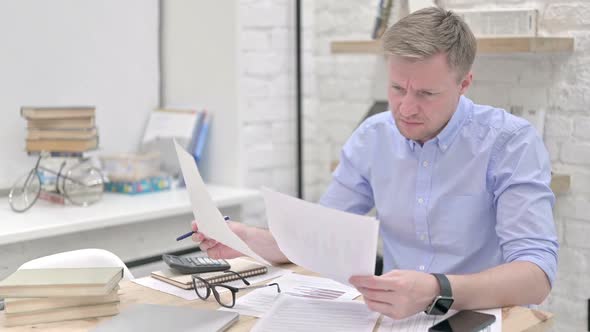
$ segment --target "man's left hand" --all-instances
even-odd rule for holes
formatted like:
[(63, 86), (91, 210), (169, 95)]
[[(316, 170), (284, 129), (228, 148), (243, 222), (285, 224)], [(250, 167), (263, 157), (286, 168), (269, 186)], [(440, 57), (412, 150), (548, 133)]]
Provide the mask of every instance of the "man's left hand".
[(348, 281), (359, 290), (364, 298), (364, 300), (370, 310), (380, 313), (395, 319), (399, 319), (404, 318), (425, 310), (439, 293), (440, 289), (436, 278), (430, 274), (408, 270), (394, 270), (381, 276), (353, 276)]

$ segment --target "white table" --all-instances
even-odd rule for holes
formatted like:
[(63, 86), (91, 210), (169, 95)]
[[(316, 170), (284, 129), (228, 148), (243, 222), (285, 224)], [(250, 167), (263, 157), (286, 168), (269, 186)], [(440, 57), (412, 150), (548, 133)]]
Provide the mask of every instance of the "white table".
[[(134, 260), (158, 255), (164, 252), (186, 249), (196, 245), (189, 239), (179, 242), (174, 241), (176, 237), (190, 230), (192, 212), (186, 188), (168, 191), (131, 195), (106, 193), (101, 201), (88, 207), (81, 207), (69, 205), (62, 206), (40, 200), (29, 210), (24, 213), (15, 213), (10, 209), (7, 198), (0, 199), (0, 280), (27, 260), (57, 252), (92, 247), (110, 250), (126, 261)], [(207, 185), (214, 202), (223, 213), (239, 219), (241, 204), (260, 198), (259, 192), (254, 190), (214, 185)]]

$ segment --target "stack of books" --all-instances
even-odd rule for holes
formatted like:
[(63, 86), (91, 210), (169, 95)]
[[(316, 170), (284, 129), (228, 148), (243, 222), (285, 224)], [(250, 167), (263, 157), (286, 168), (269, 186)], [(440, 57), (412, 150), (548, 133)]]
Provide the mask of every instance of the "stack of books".
[(18, 270), (0, 282), (0, 297), (5, 297), (5, 304), (3, 325), (7, 327), (11, 326), (24, 325), (72, 320), (115, 315), (119, 313), (119, 305), (118, 284), (123, 276), (123, 269), (119, 267), (108, 267), (104, 268), (62, 268), (26, 269)]
[(97, 129), (95, 125), (95, 107), (89, 106), (45, 107), (31, 107), (25, 106), (21, 108), (21, 116), (27, 120), (28, 124), (28, 133), (26, 141), (26, 152), (42, 152), (40, 151), (67, 153), (79, 153), (98, 148), (98, 136)]

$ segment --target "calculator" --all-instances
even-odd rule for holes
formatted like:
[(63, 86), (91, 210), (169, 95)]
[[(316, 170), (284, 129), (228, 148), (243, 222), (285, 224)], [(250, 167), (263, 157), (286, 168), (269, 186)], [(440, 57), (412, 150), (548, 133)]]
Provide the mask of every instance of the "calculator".
[(191, 257), (182, 257), (168, 254), (164, 254), (162, 257), (163, 261), (170, 267), (182, 273), (189, 274), (222, 271), (230, 269), (230, 265), (225, 259), (213, 259), (206, 257), (201, 257), (197, 256)]

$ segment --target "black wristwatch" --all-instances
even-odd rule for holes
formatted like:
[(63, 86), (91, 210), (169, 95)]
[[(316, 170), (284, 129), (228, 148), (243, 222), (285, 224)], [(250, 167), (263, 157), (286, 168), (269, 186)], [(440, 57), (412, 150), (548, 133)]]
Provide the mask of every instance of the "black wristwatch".
[(447, 313), (454, 301), (452, 294), (451, 286), (449, 280), (444, 274), (432, 273), (433, 276), (437, 279), (440, 289), (440, 293), (428, 307), (425, 311), (426, 314), (433, 315), (443, 315)]

